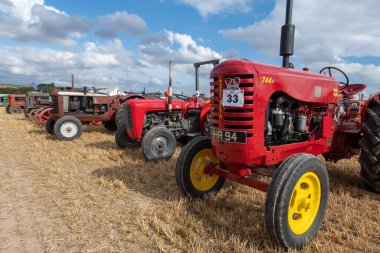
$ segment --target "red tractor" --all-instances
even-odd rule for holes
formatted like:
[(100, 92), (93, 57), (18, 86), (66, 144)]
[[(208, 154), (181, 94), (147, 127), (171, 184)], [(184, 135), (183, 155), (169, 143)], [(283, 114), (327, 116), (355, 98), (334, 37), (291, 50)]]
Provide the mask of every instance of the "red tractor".
[(196, 97), (187, 97), (183, 95), (172, 95), (171, 86), (171, 76), (169, 79), (169, 86), (168, 97), (165, 99), (156, 99), (130, 100), (118, 109), (117, 121), (120, 126), (116, 132), (115, 136), (115, 140), (118, 146), (122, 148), (134, 148), (141, 145), (145, 156), (149, 160), (155, 161), (169, 158), (174, 154), (178, 140), (184, 142), (201, 135), (206, 135), (209, 133), (208, 120), (208, 116), (210, 109), (210, 104), (199, 98), (199, 66), (207, 64), (213, 64), (214, 66), (219, 63), (219, 60), (212, 60), (203, 62), (194, 63), (196, 78)]
[(110, 131), (116, 130), (116, 125), (115, 120), (116, 112), (120, 105), (128, 100), (137, 98), (141, 99), (145, 98), (142, 95), (136, 94), (108, 96), (110, 95), (103, 93), (93, 87), (93, 92), (90, 92), (86, 86), (82, 91), (63, 90), (57, 89), (53, 90), (51, 93), (52, 100), (51, 107), (40, 113), (40, 118), (43, 119), (45, 114), (46, 121), (45, 126), (46, 130), (49, 134), (53, 134), (60, 140), (72, 140), (80, 137), (83, 131), (83, 124), (87, 124), (97, 122), (103, 122), (105, 128)]
[[(320, 229), (327, 205), (329, 189), (329, 180), (326, 165), (315, 156), (322, 154), (329, 160), (335, 161), (352, 156), (360, 148), (361, 175), (368, 186), (376, 192), (380, 191), (380, 92), (367, 100), (361, 110), (361, 117), (356, 114), (349, 115), (350, 108), (360, 109), (360, 102), (350, 101), (348, 114), (337, 117), (338, 107), (340, 100), (349, 98), (354, 94), (364, 89), (363, 85), (349, 84), (348, 78), (341, 82), (332, 77), (338, 71), (346, 78), (345, 74), (336, 68), (328, 67), (321, 70), (329, 76), (290, 69), (289, 57), (293, 54), (293, 46), (295, 26), (291, 24), (291, 11), (292, 1), (288, 0), (286, 22), (282, 29), (280, 54), (283, 58), (283, 68), (263, 64), (246, 60), (227, 60), (216, 66), (211, 72), (211, 137), (199, 137), (189, 142), (182, 150), (177, 161), (176, 170), (176, 181), (180, 191), (183, 195), (194, 198), (217, 193), (227, 179), (267, 192), (265, 207), (265, 223), (268, 232), (273, 239), (286, 248), (301, 249)], [(263, 177), (272, 178), (269, 184)]]
[(16, 114), (21, 113), (23, 108), (25, 107), (26, 95), (27, 94), (9, 94), (8, 97), (8, 104), (6, 108), (7, 113), (12, 114)]

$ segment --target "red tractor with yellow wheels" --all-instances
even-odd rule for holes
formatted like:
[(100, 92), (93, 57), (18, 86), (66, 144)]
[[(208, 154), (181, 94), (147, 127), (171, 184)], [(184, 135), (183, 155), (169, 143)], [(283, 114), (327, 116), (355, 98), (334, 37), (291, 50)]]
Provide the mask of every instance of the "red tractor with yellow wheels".
[[(227, 179), (267, 192), (265, 207), (265, 224), (271, 238), (286, 248), (301, 249), (320, 229), (327, 205), (329, 189), (329, 178), (325, 164), (315, 156), (322, 154), (327, 160), (336, 161), (360, 153), (361, 174), (366, 184), (375, 191), (380, 193), (380, 92), (374, 95), (366, 101), (356, 101), (353, 95), (364, 90), (366, 86), (359, 84), (351, 84), (343, 71), (333, 67), (323, 68), (320, 73), (310, 73), (307, 68), (302, 71), (291, 69), (289, 58), (293, 53), (293, 44), (295, 27), (291, 23), (292, 0), (288, 0), (286, 22), (282, 29), (280, 55), (284, 57), (282, 68), (245, 60), (227, 60), (217, 65), (211, 72), (211, 138), (201, 137), (192, 140), (182, 150), (177, 161), (176, 170), (176, 181), (181, 193), (188, 197), (197, 198), (216, 193), (220, 190)], [(339, 116), (339, 105), (342, 100), (348, 100), (347, 114)], [(264, 181), (263, 177), (272, 178)]]

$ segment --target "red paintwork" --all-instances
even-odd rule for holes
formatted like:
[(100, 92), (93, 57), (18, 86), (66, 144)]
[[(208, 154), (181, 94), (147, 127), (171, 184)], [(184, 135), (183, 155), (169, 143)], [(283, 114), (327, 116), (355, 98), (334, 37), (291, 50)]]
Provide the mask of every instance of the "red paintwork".
[[(308, 142), (284, 145), (271, 148), (264, 147), (264, 141), (265, 111), (270, 97), (276, 92), (283, 92), (296, 99), (307, 102), (311, 102), (322, 107), (337, 103), (337, 98), (333, 96), (333, 92), (334, 88), (338, 88), (338, 82), (332, 78), (309, 72), (281, 68), (252, 62), (245, 60), (229, 60), (223, 62), (214, 68), (209, 77), (216, 78), (224, 83), (224, 76), (233, 76), (247, 74), (253, 74), (253, 79), (244, 79), (245, 82), (254, 82), (253, 88), (244, 88), (245, 92), (253, 92), (253, 96), (245, 96), (245, 100), (252, 100), (253, 104), (245, 104), (243, 109), (253, 109), (249, 116), (253, 117), (252, 121), (237, 122), (220, 119), (213, 119), (212, 122), (219, 124), (219, 129), (228, 129), (223, 125), (253, 125), (252, 129), (246, 129), (247, 133), (253, 136), (247, 138), (247, 144), (238, 144), (223, 142), (212, 140), (214, 154), (224, 162), (229, 164), (234, 167), (245, 167), (253, 164), (266, 166), (276, 164), (282, 161), (289, 155), (306, 151), (313, 154), (323, 153), (329, 149), (327, 139), (332, 137), (332, 123), (330, 117), (324, 117), (323, 121), (324, 131), (322, 136), (315, 136), (316, 140), (312, 140)], [(262, 83), (261, 77), (270, 77), (274, 80), (273, 84)], [(315, 97), (314, 93), (315, 86), (321, 86), (321, 97)], [(223, 113), (224, 117), (228, 116), (233, 117), (239, 115), (232, 113)], [(219, 82), (212, 82), (211, 85), (219, 85)], [(213, 105), (214, 108), (219, 110), (219, 105)]]
[[(133, 128), (126, 128), (129, 137), (135, 140), (140, 140), (143, 136), (143, 128), (145, 116), (148, 112), (157, 112), (161, 111), (164, 112), (168, 110), (168, 99), (146, 99), (142, 100), (128, 100), (127, 104), (131, 111)], [(190, 98), (186, 100), (172, 100), (172, 111), (181, 111), (185, 115), (189, 109), (201, 109), (201, 131), (204, 132), (204, 121), (206, 120), (206, 116), (210, 109), (209, 104), (203, 100), (199, 99), (199, 105), (197, 106), (194, 98)]]
[[(8, 106), (13, 105), (17, 105), (21, 107), (22, 108), (26, 107), (25, 106), (25, 104), (26, 94), (9, 94), (8, 97)], [(17, 101), (16, 102), (17, 98), (24, 98), (23, 100)]]

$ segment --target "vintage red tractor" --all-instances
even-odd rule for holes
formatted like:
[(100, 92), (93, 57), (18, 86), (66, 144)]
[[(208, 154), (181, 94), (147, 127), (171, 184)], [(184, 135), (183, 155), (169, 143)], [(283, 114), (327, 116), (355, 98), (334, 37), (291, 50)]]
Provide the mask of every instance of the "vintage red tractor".
[(16, 114), (21, 113), (23, 108), (25, 107), (26, 95), (27, 94), (9, 94), (8, 97), (8, 104), (6, 108), (6, 112), (10, 114)]
[(34, 91), (29, 91), (31, 92), (27, 92), (24, 110), (24, 114), (27, 119), (30, 119), (29, 116), (34, 116), (34, 114), (39, 108), (49, 106), (50, 103), (49, 98), (49, 93), (46, 93)]
[(116, 132), (115, 136), (115, 140), (118, 146), (122, 148), (134, 148), (141, 145), (146, 158), (153, 161), (170, 158), (174, 154), (177, 144), (177, 139), (184, 142), (201, 135), (207, 135), (209, 130), (208, 123), (208, 116), (210, 109), (210, 104), (199, 98), (199, 66), (207, 64), (217, 65), (220, 60), (211, 60), (203, 62), (194, 63), (196, 79), (196, 96), (192, 97), (187, 97), (183, 95), (173, 95), (171, 88), (171, 76), (169, 79), (169, 86), (168, 97), (165, 99), (130, 100), (121, 107), (119, 109), (117, 121), (121, 125)]
[(45, 125), (46, 130), (49, 134), (53, 134), (60, 140), (72, 140), (80, 137), (83, 131), (83, 124), (87, 124), (97, 122), (103, 122), (104, 126), (107, 130), (113, 131), (117, 129), (115, 121), (116, 112), (120, 105), (128, 100), (137, 98), (141, 99), (145, 98), (142, 95), (134, 94), (125, 95), (121, 93), (117, 95), (111, 96), (96, 89), (94, 87), (92, 92), (85, 86), (82, 91), (76, 91), (61, 89), (55, 89), (50, 94), (52, 101), (50, 110), (47, 111), (40, 116), (51, 114), (51, 116), (47, 118)]
[[(322, 70), (327, 76), (306, 71), (290, 69), (289, 56), (293, 54), (294, 27), (291, 23), (291, 11), (292, 1), (288, 0), (286, 22), (282, 29), (280, 55), (284, 56), (282, 68), (245, 60), (226, 60), (215, 67), (211, 72), (211, 137), (199, 137), (189, 142), (182, 150), (177, 161), (176, 170), (176, 181), (180, 191), (183, 195), (194, 198), (200, 198), (206, 195), (217, 193), (227, 179), (267, 192), (265, 207), (265, 222), (268, 233), (277, 242), (287, 248), (300, 249), (317, 233), (322, 223), (327, 205), (329, 189), (329, 178), (325, 164), (315, 156), (321, 154), (328, 160), (336, 161), (357, 154), (356, 150), (361, 149), (360, 159), (361, 174), (366, 184), (375, 191), (380, 193), (380, 92), (367, 100), (361, 110), (361, 117), (354, 111), (360, 108), (360, 101), (353, 101), (352, 96), (366, 87), (362, 85), (350, 84), (344, 73), (336, 68), (328, 67)], [(338, 106), (343, 99), (348, 99), (347, 113), (338, 117)], [(331, 76), (335, 76), (334, 71), (347, 79), (341, 82)], [(270, 183), (262, 177), (272, 177)]]

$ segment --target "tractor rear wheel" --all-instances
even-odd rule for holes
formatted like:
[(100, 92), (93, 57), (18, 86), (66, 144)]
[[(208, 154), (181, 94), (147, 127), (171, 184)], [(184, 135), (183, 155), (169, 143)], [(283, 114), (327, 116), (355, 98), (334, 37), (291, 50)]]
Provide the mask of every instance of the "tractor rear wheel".
[(126, 107), (126, 104), (125, 103), (121, 105), (117, 110), (115, 118), (115, 122), (118, 129), (120, 127), (124, 124), (125, 126), (127, 117)]
[(206, 137), (198, 137), (189, 142), (182, 150), (177, 160), (176, 169), (176, 181), (179, 189), (184, 196), (195, 198), (202, 198), (203, 196), (217, 193), (223, 186), (225, 181), (225, 178), (215, 175), (211, 175), (204, 172), (207, 165), (211, 162), (218, 165), (220, 162), (213, 154), (211, 147), (211, 140)]
[(147, 132), (144, 136), (142, 142), (142, 146), (143, 152), (147, 160), (154, 161), (158, 161), (158, 160), (171, 158), (175, 151), (177, 143), (174, 135), (171, 131), (166, 128), (162, 127), (155, 127)]
[(107, 121), (103, 122), (103, 124), (106, 130), (112, 132), (112, 131), (116, 131), (117, 130), (117, 126), (115, 120), (110, 120), (112, 121)]
[(65, 116), (63, 117), (58, 119), (54, 125), (53, 129), (54, 133), (57, 138), (57, 139), (65, 141), (70, 141), (80, 137), (83, 131), (83, 127), (82, 123), (78, 118), (70, 116)]
[(364, 181), (369, 188), (375, 192), (380, 193), (380, 100), (374, 100), (368, 105), (366, 113), (367, 117), (365, 122), (362, 125), (363, 132), (363, 136), (359, 143), (361, 148), (361, 153), (359, 159), (361, 166), (361, 175)]
[(45, 129), (47, 133), (52, 135), (54, 134), (54, 130), (55, 120), (53, 118), (49, 118), (49, 120), (48, 118), (45, 124)]
[(329, 182), (327, 170), (324, 164), (316, 157), (310, 154), (303, 153), (292, 156), (285, 160), (276, 170), (268, 190), (265, 206), (265, 221), (266, 227), (271, 237), (286, 248), (295, 249), (300, 249), (317, 233), (321, 226), (327, 205), (329, 188)]
[(17, 114), (21, 113), (22, 110), (20, 106), (16, 105), (11, 105), (8, 110), (9, 110), (9, 113), (12, 114)]
[(127, 131), (126, 133), (126, 128), (125, 124), (126, 123), (122, 124), (117, 128), (115, 135), (115, 141), (118, 147), (123, 149), (130, 148), (135, 148), (139, 147), (140, 143), (138, 141), (134, 140), (129, 137)]

